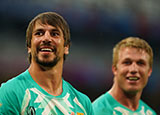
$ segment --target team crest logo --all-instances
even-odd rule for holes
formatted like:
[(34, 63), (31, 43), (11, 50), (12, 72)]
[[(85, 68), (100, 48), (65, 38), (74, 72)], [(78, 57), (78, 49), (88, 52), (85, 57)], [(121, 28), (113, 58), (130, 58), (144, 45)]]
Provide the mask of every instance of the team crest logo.
[(28, 108), (27, 115), (36, 115), (35, 108), (31, 106), (31, 107)]

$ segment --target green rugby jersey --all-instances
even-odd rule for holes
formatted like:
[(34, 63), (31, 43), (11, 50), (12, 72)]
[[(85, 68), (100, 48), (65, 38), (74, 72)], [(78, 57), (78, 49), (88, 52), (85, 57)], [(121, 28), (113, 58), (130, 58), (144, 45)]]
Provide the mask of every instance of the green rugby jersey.
[(20, 115), (18, 114), (25, 115), (70, 115), (72, 111), (73, 112), (77, 115), (93, 115), (93, 110), (91, 102), (89, 98), (84, 94), (78, 91), (74, 88), (67, 82), (63, 79), (63, 90), (62, 94), (58, 96), (54, 96), (49, 94), (38, 85), (32, 78), (27, 69), (26, 71), (14, 78), (5, 83), (2, 84), (0, 88), (0, 115)]
[(146, 104), (141, 100), (139, 102), (139, 106), (137, 110), (135, 111), (133, 111), (127, 108), (114, 99), (107, 91), (106, 93), (101, 96), (93, 102), (93, 106), (94, 114), (97, 115), (156, 115), (155, 111), (153, 110)]

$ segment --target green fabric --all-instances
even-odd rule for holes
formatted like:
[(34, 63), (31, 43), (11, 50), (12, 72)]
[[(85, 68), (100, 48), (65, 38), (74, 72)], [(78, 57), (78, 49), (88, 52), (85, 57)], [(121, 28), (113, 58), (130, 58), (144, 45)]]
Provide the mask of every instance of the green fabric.
[(107, 92), (101, 96), (94, 101), (92, 105), (93, 105), (94, 114), (97, 115), (156, 115), (155, 111), (153, 110), (146, 104), (141, 100), (139, 102), (139, 106), (137, 110), (135, 111), (133, 111), (129, 109), (122, 105), (118, 102)]
[(67, 82), (63, 79), (63, 90), (62, 94), (58, 96), (54, 96), (49, 94), (38, 85), (32, 78), (27, 69), (26, 71), (14, 78), (10, 80), (6, 83), (3, 83), (0, 88), (0, 104), (2, 104), (0, 107), (0, 114), (9, 115), (20, 115), (18, 114), (27, 115), (66, 115), (71, 114), (71, 112), (77, 113), (74, 115), (93, 115), (93, 110), (91, 102), (89, 98), (84, 94), (78, 91), (74, 88)]

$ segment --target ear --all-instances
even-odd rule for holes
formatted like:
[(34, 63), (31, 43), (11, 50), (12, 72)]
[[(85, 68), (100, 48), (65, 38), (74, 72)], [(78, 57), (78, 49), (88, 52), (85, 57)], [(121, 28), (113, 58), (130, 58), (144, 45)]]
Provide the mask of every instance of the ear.
[(117, 74), (117, 67), (112, 65), (112, 71), (115, 77)]
[(69, 46), (68, 45), (64, 47), (64, 54), (68, 55), (69, 53)]
[(148, 73), (148, 77), (150, 77), (152, 72), (152, 68), (150, 68)]
[(31, 53), (31, 48), (27, 47), (28, 51), (28, 54)]

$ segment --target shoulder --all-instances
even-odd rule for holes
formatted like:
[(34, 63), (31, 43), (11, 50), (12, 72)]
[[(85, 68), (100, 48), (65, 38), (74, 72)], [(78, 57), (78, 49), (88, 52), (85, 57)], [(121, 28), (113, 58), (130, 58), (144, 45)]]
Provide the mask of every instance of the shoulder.
[(93, 106), (97, 106), (98, 108), (99, 104), (101, 106), (106, 106), (106, 105), (108, 102), (108, 97), (109, 95), (107, 91), (105, 94), (103, 94), (100, 96), (93, 102)]
[(24, 75), (23, 73), (9, 80), (5, 83), (2, 83), (0, 89), (0, 103), (2, 104), (1, 109), (5, 108), (3, 109), (7, 110), (9, 108), (18, 108), (19, 103), (20, 104), (23, 97), (21, 96), (23, 95), (25, 91), (23, 91), (25, 86), (24, 85)]
[(110, 102), (111, 99), (109, 98), (111, 98), (109, 93), (107, 92), (104, 94), (103, 94), (99, 97), (92, 103), (94, 112), (95, 115), (97, 115), (102, 114), (100, 115), (112, 114), (113, 113), (112, 110), (112, 104)]
[(149, 113), (153, 115), (156, 115), (156, 112), (147, 104), (142, 100), (140, 100), (140, 104), (143, 108), (144, 106), (144, 110), (147, 112), (145, 113)]
[(24, 72), (20, 74), (15, 77), (14, 77), (6, 82), (1, 84), (0, 89), (0, 91), (4, 93), (7, 92), (12, 92), (13, 90), (13, 92), (20, 88), (21, 87), (25, 86), (24, 85), (25, 77), (25, 72)]
[(6, 104), (7, 104), (14, 102), (14, 104), (17, 99), (17, 102), (20, 98), (25, 92), (25, 85), (26, 81), (25, 78), (26, 80), (25, 76), (25, 72), (22, 73), (15, 77), (11, 79), (6, 82), (1, 84), (0, 89), (1, 94), (0, 95), (0, 101), (1, 101)]
[(86, 110), (91, 111), (89, 112), (90, 114), (92, 110), (93, 111), (91, 102), (88, 96), (85, 94), (81, 92), (74, 88), (71, 84), (66, 81), (64, 81), (64, 82), (66, 86), (68, 91), (66, 91), (70, 93), (70, 95), (74, 101), (74, 102), (83, 106)]

